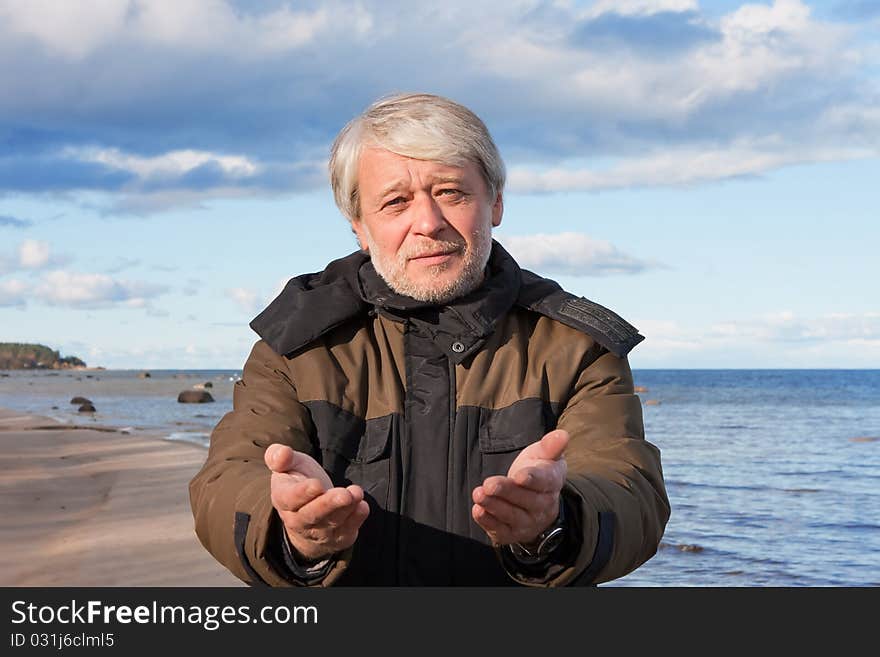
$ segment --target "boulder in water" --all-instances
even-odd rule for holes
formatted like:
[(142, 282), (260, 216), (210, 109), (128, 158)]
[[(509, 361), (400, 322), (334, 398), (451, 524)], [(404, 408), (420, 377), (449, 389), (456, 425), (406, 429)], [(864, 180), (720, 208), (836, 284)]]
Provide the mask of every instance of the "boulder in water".
[(662, 541), (659, 545), (659, 549), (675, 549), (684, 552), (699, 553), (705, 550), (703, 547), (697, 544), (675, 544)]
[(179, 403), (199, 403), (214, 402), (213, 398), (208, 392), (200, 390), (186, 390), (179, 393), (178, 400)]
[(81, 396), (74, 396), (70, 401), (71, 404), (92, 404), (91, 400)]
[(95, 407), (90, 403), (85, 403), (78, 408), (78, 412), (83, 413), (92, 413), (96, 412)]

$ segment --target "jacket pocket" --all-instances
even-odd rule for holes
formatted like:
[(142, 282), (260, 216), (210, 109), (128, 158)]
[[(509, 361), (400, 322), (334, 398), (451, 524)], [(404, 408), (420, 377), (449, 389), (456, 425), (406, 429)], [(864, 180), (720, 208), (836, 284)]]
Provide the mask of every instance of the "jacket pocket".
[(553, 404), (540, 399), (523, 399), (503, 409), (482, 409), (479, 431), (479, 444), (482, 461), (482, 478), (494, 475), (506, 475), (511, 465), (522, 449), (540, 439), (556, 426), (556, 413)]
[(316, 438), (320, 452), (320, 463), (328, 473), (336, 486), (345, 486), (353, 483), (359, 485), (384, 508), (388, 498), (390, 462), (390, 448), (394, 414), (367, 420), (347, 412), (326, 401), (305, 402), (316, 430)]
[(345, 478), (351, 482), (360, 485), (366, 494), (372, 496), (381, 508), (386, 508), (390, 484), (390, 450), (393, 424), (393, 413), (385, 416), (366, 421), (363, 435), (345, 468)]

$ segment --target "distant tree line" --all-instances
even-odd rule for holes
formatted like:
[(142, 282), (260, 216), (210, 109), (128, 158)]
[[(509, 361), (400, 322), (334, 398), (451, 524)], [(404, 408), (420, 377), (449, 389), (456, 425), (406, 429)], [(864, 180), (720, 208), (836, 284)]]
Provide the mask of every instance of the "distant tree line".
[(0, 343), (0, 369), (67, 369), (81, 367), (86, 367), (86, 363), (74, 356), (61, 357), (58, 351), (41, 344), (13, 343)]

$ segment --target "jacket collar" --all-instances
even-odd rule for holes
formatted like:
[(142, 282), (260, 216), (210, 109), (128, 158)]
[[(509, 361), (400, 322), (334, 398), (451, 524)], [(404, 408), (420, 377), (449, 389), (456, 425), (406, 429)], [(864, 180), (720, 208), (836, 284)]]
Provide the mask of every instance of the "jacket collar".
[[(368, 256), (360, 251), (331, 262), (323, 272), (306, 274), (291, 279), (275, 300), (250, 322), (250, 327), (278, 353), (284, 355), (301, 348), (342, 323), (373, 309), (396, 321), (411, 321), (425, 327), (442, 346), (449, 346), (449, 354), (458, 363), (479, 347), (516, 300), (520, 288), (521, 270), (511, 256), (493, 239), (486, 280), (478, 289), (444, 306), (418, 301), (395, 292), (378, 276)], [(461, 343), (466, 349), (451, 348), (456, 343)]]
[(378, 276), (368, 256), (360, 250), (332, 262), (322, 272), (302, 275), (290, 280), (282, 292), (249, 325), (277, 354), (286, 355), (303, 347), (334, 328), (358, 316), (377, 311), (396, 321), (405, 321), (428, 335), (457, 365), (479, 348), (513, 304), (526, 308), (590, 335), (604, 347), (621, 358), (645, 338), (635, 328), (609, 309), (587, 299), (577, 297), (563, 290), (556, 282), (520, 268), (511, 256), (494, 240), (487, 268), (487, 278), (479, 288), (447, 305), (434, 305), (397, 294)]
[(331, 262), (324, 271), (300, 275), (290, 280), (282, 291), (249, 325), (278, 354), (285, 355), (311, 342), (333, 328), (368, 310), (366, 304), (351, 286), (351, 272), (356, 272), (369, 257), (362, 252), (357, 251), (347, 256)]

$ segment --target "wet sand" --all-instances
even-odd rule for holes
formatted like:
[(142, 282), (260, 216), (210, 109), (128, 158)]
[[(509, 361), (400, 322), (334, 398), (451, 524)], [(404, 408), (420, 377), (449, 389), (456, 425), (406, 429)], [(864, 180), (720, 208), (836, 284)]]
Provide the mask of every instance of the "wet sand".
[(70, 427), (49, 418), (0, 409), (0, 586), (136, 586), (243, 586), (242, 582), (217, 563), (201, 545), (194, 532), (188, 497), (188, 482), (201, 466), (207, 453), (203, 448), (150, 436), (125, 434), (112, 427)]

